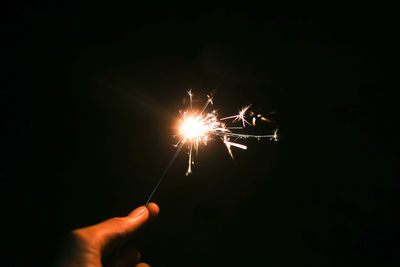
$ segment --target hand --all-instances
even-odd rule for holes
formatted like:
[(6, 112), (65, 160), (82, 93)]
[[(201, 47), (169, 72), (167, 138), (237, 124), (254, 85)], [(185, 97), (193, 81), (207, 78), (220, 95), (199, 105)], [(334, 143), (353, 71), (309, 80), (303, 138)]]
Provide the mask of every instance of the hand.
[(146, 206), (142, 206), (137, 208), (125, 217), (120, 217), (112, 218), (95, 225), (78, 229), (72, 231), (65, 251), (58, 266), (63, 267), (70, 267), (87, 266), (91, 267), (110, 266), (132, 266), (136, 264), (135, 266), (139, 267), (150, 266), (145, 263), (141, 263), (137, 264), (140, 260), (140, 255), (139, 251), (132, 247), (124, 246), (125, 242), (129, 240), (144, 224), (158, 215), (159, 211), (159, 207), (154, 203), (150, 203)]

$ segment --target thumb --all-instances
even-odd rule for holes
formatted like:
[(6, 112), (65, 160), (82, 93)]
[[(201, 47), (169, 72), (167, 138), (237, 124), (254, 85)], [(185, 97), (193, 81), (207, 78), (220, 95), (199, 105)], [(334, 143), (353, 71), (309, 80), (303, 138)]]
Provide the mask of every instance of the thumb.
[(99, 249), (101, 251), (107, 254), (107, 251), (111, 251), (133, 236), (142, 226), (152, 218), (156, 217), (159, 212), (158, 206), (154, 203), (150, 203), (146, 206), (141, 206), (137, 208), (133, 211), (127, 216), (123, 217), (117, 217), (109, 219), (103, 222), (96, 225), (90, 227), (91, 232), (96, 234), (94, 240), (97, 244), (96, 245)]

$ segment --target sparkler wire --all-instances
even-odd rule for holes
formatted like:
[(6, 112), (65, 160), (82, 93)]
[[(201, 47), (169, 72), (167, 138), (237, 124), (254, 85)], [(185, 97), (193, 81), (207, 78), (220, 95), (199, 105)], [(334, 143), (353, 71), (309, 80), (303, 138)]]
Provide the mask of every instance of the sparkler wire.
[(179, 146), (175, 152), (173, 156), (165, 168), (161, 176), (153, 190), (150, 195), (145, 204), (147, 206), (149, 203), (154, 194), (165, 177), (167, 172), (172, 165), (175, 160), (176, 159), (184, 144), (183, 141)]

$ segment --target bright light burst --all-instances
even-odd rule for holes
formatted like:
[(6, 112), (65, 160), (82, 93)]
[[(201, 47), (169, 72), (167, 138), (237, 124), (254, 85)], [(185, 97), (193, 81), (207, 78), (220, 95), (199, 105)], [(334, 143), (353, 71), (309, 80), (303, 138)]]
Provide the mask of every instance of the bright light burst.
[[(189, 109), (181, 113), (181, 118), (178, 127), (178, 135), (180, 139), (176, 145), (177, 148), (173, 156), (169, 162), (149, 197), (146, 203), (147, 205), (169, 169), (185, 144), (188, 148), (188, 167), (186, 175), (189, 175), (192, 171), (192, 166), (194, 163), (193, 150), (197, 153), (200, 145), (202, 144), (206, 145), (208, 141), (218, 137), (225, 145), (230, 156), (233, 158), (232, 147), (246, 150), (247, 146), (236, 142), (240, 139), (254, 138), (259, 140), (267, 138), (274, 141), (278, 141), (277, 129), (274, 130), (273, 134), (265, 135), (251, 135), (231, 132), (234, 130), (243, 130), (246, 125), (255, 126), (258, 119), (268, 122), (272, 121), (260, 114), (256, 114), (252, 111), (248, 111), (251, 105), (246, 106), (241, 109), (237, 115), (230, 116), (219, 119), (216, 110), (212, 110), (211, 112), (206, 112), (209, 105), (213, 104), (211, 95), (207, 95), (207, 100), (201, 111), (193, 109), (193, 94), (190, 89), (188, 92), (189, 98)], [(232, 118), (232, 123), (239, 121), (243, 122), (241, 127), (228, 126), (223, 121), (228, 120)], [(251, 119), (252, 123), (247, 122)]]
[[(246, 113), (251, 106), (251, 105), (242, 108), (237, 115), (235, 115), (218, 119), (217, 113), (214, 109), (210, 113), (206, 113), (207, 108), (210, 103), (212, 104), (212, 99), (209, 95), (206, 103), (201, 111), (197, 111), (193, 109), (192, 101), (193, 95), (191, 91), (188, 91), (190, 105), (190, 109), (181, 113), (182, 115), (178, 128), (178, 132), (180, 139), (177, 145), (182, 144), (187, 144), (188, 148), (188, 167), (186, 175), (189, 175), (192, 171), (192, 165), (194, 164), (193, 155), (193, 149), (197, 152), (200, 144), (206, 145), (208, 140), (213, 139), (212, 136), (220, 138), (225, 145), (231, 157), (233, 158), (231, 147), (234, 147), (242, 149), (248, 149), (245, 145), (231, 141), (230, 138), (238, 139), (253, 138), (261, 139), (266, 138), (277, 141), (277, 131), (276, 129), (272, 135), (251, 135), (234, 133), (230, 130), (237, 129), (241, 129), (245, 128), (246, 124), (255, 126), (256, 119), (258, 118), (266, 120), (263, 116), (259, 114), (256, 117), (252, 111), (249, 115), (252, 119), (252, 124), (246, 120)], [(228, 127), (221, 120), (228, 120), (232, 118), (232, 123), (239, 121), (242, 121), (242, 127)]]

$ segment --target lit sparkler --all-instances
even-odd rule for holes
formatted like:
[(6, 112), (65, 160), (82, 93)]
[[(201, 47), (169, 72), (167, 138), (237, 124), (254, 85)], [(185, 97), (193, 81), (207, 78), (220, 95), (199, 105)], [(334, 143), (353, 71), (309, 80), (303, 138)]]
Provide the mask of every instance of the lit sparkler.
[[(237, 115), (230, 116), (219, 119), (215, 110), (207, 113), (206, 111), (210, 103), (213, 104), (211, 95), (207, 95), (207, 100), (200, 112), (193, 109), (192, 101), (193, 95), (190, 89), (188, 92), (189, 98), (189, 109), (181, 113), (181, 117), (178, 128), (178, 134), (180, 139), (176, 145), (177, 149), (174, 155), (166, 167), (161, 177), (147, 200), (146, 205), (150, 200), (155, 192), (184, 145), (187, 145), (188, 151), (188, 166), (186, 175), (192, 174), (192, 165), (194, 164), (193, 149), (197, 155), (199, 145), (203, 144), (206, 145), (208, 141), (218, 137), (225, 145), (230, 156), (233, 158), (233, 154), (231, 148), (234, 147), (241, 149), (246, 150), (248, 146), (235, 142), (239, 139), (255, 138), (259, 140), (261, 139), (268, 138), (274, 141), (278, 141), (277, 128), (272, 135), (252, 135), (236, 133), (232, 132), (232, 130), (245, 128), (246, 124), (255, 126), (257, 118), (268, 122), (272, 121), (259, 114), (255, 115), (251, 110), (248, 115), (252, 118), (252, 123), (249, 123), (246, 119), (246, 113), (251, 106), (251, 104), (242, 108)], [(232, 118), (232, 123), (239, 121), (241, 121), (243, 127), (227, 127), (223, 120), (228, 120)], [(230, 141), (232, 137), (235, 141)]]

